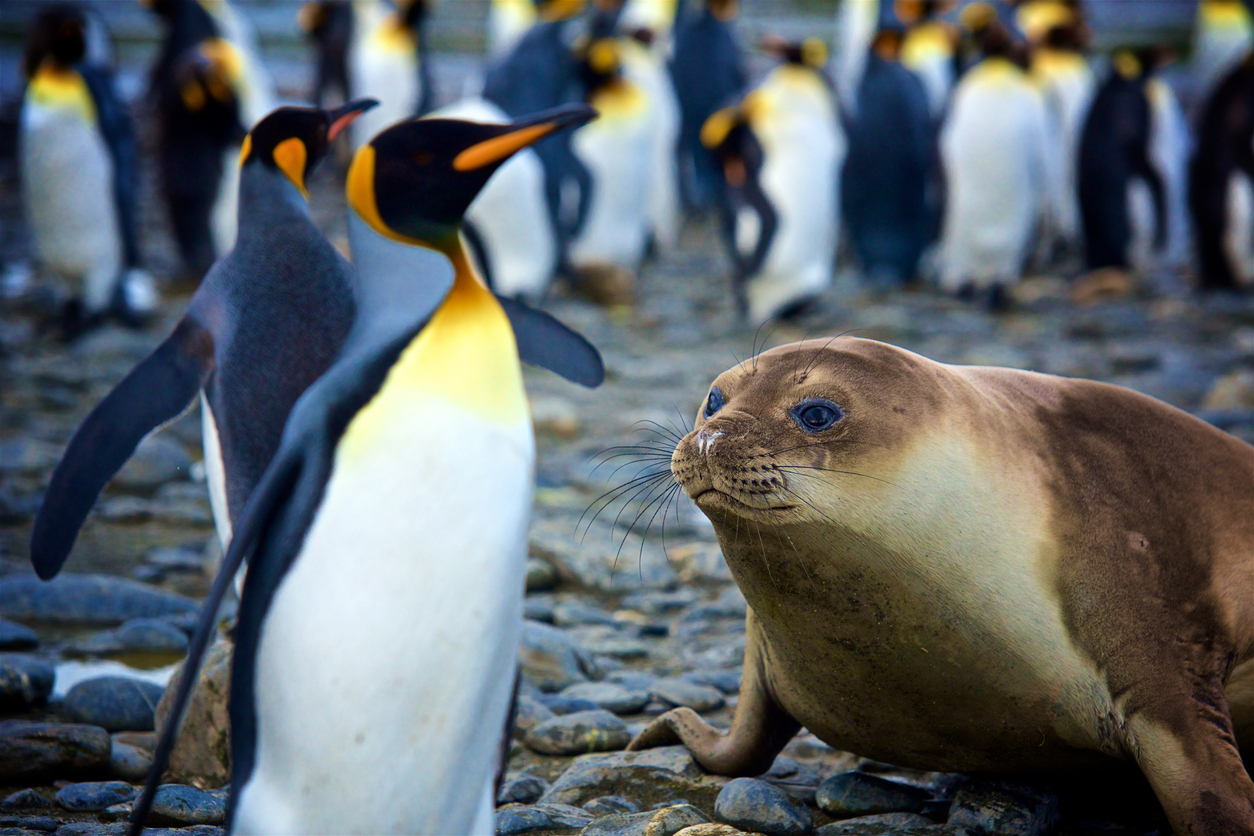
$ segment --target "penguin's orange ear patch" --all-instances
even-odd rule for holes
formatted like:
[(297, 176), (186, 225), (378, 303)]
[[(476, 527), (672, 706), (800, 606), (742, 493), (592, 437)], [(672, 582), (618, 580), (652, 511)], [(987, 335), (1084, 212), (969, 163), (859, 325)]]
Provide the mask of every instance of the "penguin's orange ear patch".
[(276, 165), (300, 191), (307, 201), (310, 197), (304, 183), (304, 176), (308, 154), (306, 147), (303, 141), (295, 137), (291, 137), (277, 144), (272, 155)]

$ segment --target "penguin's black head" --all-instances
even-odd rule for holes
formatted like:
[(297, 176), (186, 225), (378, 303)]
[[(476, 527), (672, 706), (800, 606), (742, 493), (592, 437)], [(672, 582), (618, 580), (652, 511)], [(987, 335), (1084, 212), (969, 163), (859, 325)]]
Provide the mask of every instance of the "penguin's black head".
[(465, 213), (493, 172), (516, 152), (564, 128), (584, 124), (596, 116), (594, 109), (580, 103), (555, 108), (508, 124), (484, 124), (460, 120), (435, 118), (411, 119), (384, 130), (357, 151), (347, 177), (346, 191), (350, 207), (382, 236), (409, 243), (438, 244), (455, 235)]
[(374, 99), (358, 99), (331, 110), (306, 107), (281, 107), (271, 112), (257, 123), (245, 139), (241, 151), (240, 162), (241, 168), (253, 163), (267, 166), (281, 172), (308, 198), (305, 182), (306, 175), (328, 151), (331, 143), (357, 116), (379, 103)]
[(759, 47), (764, 53), (775, 56), (788, 64), (806, 67), (816, 70), (821, 70), (827, 62), (828, 52), (826, 45), (821, 39), (812, 37), (799, 42), (791, 41), (776, 35), (767, 35), (759, 42)]
[(39, 13), (33, 21), (27, 37), (27, 49), (22, 63), (26, 78), (33, 78), (43, 63), (49, 59), (61, 68), (68, 68), (80, 62), (86, 53), (85, 20), (80, 10), (68, 4), (57, 4)]
[(603, 37), (581, 46), (576, 52), (581, 78), (589, 94), (615, 82), (621, 77), (621, 57), (617, 39), (612, 37)]

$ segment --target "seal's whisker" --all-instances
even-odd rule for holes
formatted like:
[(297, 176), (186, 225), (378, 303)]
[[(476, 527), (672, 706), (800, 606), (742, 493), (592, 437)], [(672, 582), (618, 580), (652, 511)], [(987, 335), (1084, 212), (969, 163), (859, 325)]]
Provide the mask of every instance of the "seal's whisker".
[(766, 552), (763, 539), (761, 533), (761, 525), (755, 522), (763, 560), (772, 584), (777, 591), (779, 591), (778, 585), (774, 580), (769, 561)]
[[(655, 481), (646, 484), (634, 492), (624, 501), (623, 505), (611, 526), (611, 543), (614, 529), (618, 527), (618, 522), (627, 507), (641, 494), (647, 494), (650, 498), (661, 485)], [(611, 587), (619, 558), (626, 541), (635, 525), (635, 520), (624, 534), (620, 542), (611, 566)], [(637, 516), (636, 521), (644, 513), (643, 509)], [(591, 525), (590, 521), (589, 529), (585, 529), (585, 538)]]
[[(642, 487), (628, 499), (624, 502), (613, 522), (613, 527), (617, 528), (623, 516), (633, 501), (642, 494), (646, 495), (642, 502), (646, 502), (650, 501), (654, 492), (659, 489), (665, 489), (666, 486), (663, 480), (654, 480), (654, 481)], [(628, 534), (634, 526), (635, 522), (639, 520), (640, 514), (637, 514), (636, 518), (628, 529)]]
[(588, 521), (583, 537), (585, 537), (599, 515), (620, 496), (643, 483), (670, 478), (669, 468), (664, 471), (660, 470), (638, 476), (602, 494), (593, 500), (585, 510), (577, 522), (576, 527), (576, 532), (589, 512), (599, 503), (604, 502)]
[[(649, 432), (660, 435), (677, 443), (682, 440), (682, 436), (686, 433), (677, 431), (674, 427), (666, 425), (651, 419), (646, 419), (636, 422), (637, 427), (635, 431), (640, 432)], [(646, 427), (640, 427), (641, 424), (650, 425)]]
[(785, 531), (779, 528), (775, 528), (774, 530), (782, 548), (784, 539), (787, 539), (788, 545), (792, 548), (803, 571), (813, 590), (818, 594), (819, 590), (812, 576), (804, 559), (795, 545)]
[[(657, 502), (659, 497), (654, 495), (659, 488), (664, 492), (660, 495), (665, 497), (665, 493), (669, 488), (665, 486), (653, 485), (649, 489), (644, 503), (624, 533), (617, 549), (614, 561), (615, 567), (627, 540), (643, 515)], [(644, 540), (642, 535), (642, 540), (640, 552), (640, 578), (643, 585), (643, 573), (642, 564)], [(617, 528), (618, 522), (629, 503), (625, 503), (614, 523)]]
[[(853, 475), (882, 482), (889, 485), (898, 486), (894, 482), (881, 478), (858, 472), (802, 465), (787, 465), (782, 464), (776, 465), (779, 469), (792, 471), (803, 470), (821, 471), (821, 472), (845, 475)], [(799, 476), (806, 476), (811, 474), (798, 473)]]
[(666, 551), (665, 538), (665, 509), (670, 505), (670, 498), (674, 495), (674, 491), (678, 489), (679, 485), (671, 485), (653, 504), (658, 504), (641, 535), (641, 541), (638, 558), (641, 581), (643, 585), (643, 551), (648, 535), (659, 512), (663, 512), (662, 525), (662, 546), (663, 556), (674, 571), (674, 566)]

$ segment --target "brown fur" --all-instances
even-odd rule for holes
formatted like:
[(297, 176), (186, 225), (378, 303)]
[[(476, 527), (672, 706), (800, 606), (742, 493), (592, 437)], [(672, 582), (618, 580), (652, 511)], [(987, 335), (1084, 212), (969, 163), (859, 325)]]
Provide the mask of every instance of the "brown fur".
[[(673, 475), (713, 523), (733, 576), (750, 604), (744, 683), (732, 730), (721, 734), (685, 708), (663, 715), (632, 743), (634, 749), (682, 739), (706, 768), (730, 775), (762, 772), (801, 724), (833, 746), (909, 767), (950, 771), (1075, 770), (1118, 757), (1140, 765), (1179, 834), (1254, 833), (1254, 787), (1242, 766), (1236, 739), (1254, 745), (1254, 650), (1254, 449), (1179, 410), (1121, 387), (1005, 369), (946, 366), (880, 342), (842, 338), (780, 347), (727, 371), (715, 381), (727, 403), (679, 442), (672, 459)], [(844, 415), (830, 430), (807, 434), (788, 413), (795, 404), (817, 396), (838, 403)]]

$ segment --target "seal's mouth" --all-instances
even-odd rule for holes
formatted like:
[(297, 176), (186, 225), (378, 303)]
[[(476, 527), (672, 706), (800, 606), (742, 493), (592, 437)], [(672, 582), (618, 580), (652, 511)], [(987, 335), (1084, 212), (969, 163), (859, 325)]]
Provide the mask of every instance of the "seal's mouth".
[(743, 516), (768, 515), (790, 511), (795, 509), (796, 505), (782, 504), (774, 504), (754, 505), (746, 503), (729, 494), (712, 487), (703, 490), (691, 499), (703, 510), (710, 508), (733, 512)]

